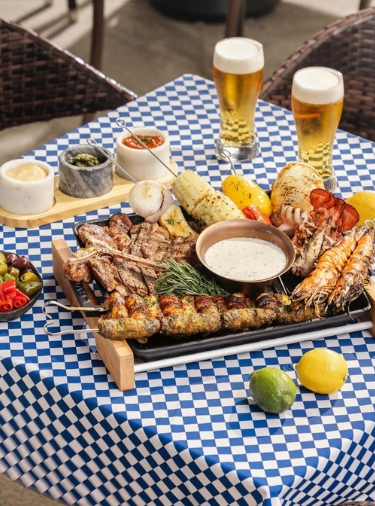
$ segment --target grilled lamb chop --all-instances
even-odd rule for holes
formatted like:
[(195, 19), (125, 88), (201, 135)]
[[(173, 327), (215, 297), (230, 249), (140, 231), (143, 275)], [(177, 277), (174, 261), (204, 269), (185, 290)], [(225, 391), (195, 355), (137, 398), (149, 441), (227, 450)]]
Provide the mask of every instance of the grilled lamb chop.
[(111, 258), (105, 255), (97, 255), (89, 259), (88, 265), (95, 279), (104, 287), (107, 292), (112, 292), (115, 288), (117, 283), (115, 278), (111, 269)]
[(148, 289), (143, 279), (143, 276), (140, 267), (131, 263), (127, 262), (125, 259), (118, 256), (113, 257), (113, 267), (117, 273), (117, 278), (120, 284), (121, 284), (125, 287), (128, 294), (136, 294), (142, 297), (149, 295)]
[(131, 228), (132, 228), (133, 224), (132, 222), (127, 215), (128, 214), (122, 213), (116, 213), (110, 217), (108, 225), (109, 227), (116, 226), (121, 228), (126, 232), (128, 233)]
[(88, 266), (88, 261), (96, 256), (97, 252), (93, 249), (82, 249), (77, 250), (64, 264), (62, 270), (64, 276), (72, 281), (76, 282), (80, 282), (82, 281), (88, 283), (92, 280), (91, 272)]
[(131, 241), (130, 237), (125, 229), (115, 223), (108, 227), (107, 228), (107, 232), (110, 237), (114, 240), (117, 248), (121, 251), (128, 251)]
[(195, 253), (195, 238), (170, 237), (168, 232), (156, 223), (143, 222), (133, 225), (127, 216), (121, 212), (111, 217), (106, 227), (85, 223), (79, 229), (78, 234), (85, 247), (77, 251), (63, 266), (64, 276), (71, 280), (88, 282), (95, 278), (109, 293), (115, 289), (125, 295), (134, 293), (143, 297), (156, 293), (156, 282), (163, 268), (167, 266), (169, 258), (173, 257), (176, 261), (185, 261), (196, 260)]
[(94, 247), (96, 250), (98, 245), (107, 246), (111, 248), (116, 248), (116, 244), (114, 240), (108, 235), (104, 227), (101, 227), (97, 225), (85, 223), (78, 229), (78, 235), (81, 240), (85, 246), (85, 248)]

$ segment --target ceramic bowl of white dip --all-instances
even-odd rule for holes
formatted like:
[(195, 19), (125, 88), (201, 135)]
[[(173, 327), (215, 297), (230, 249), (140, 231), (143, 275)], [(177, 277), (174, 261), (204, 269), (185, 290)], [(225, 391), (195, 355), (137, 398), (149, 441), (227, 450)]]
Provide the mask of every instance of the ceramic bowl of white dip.
[(276, 278), (288, 271), (291, 267), (295, 259), (295, 248), (289, 237), (285, 233), (270, 225), (254, 220), (235, 219), (223, 221), (212, 225), (207, 228), (199, 235), (196, 245), (197, 256), (202, 264), (224, 289), (231, 293), (242, 292), (250, 296), (254, 296), (266, 290)]
[(24, 158), (22, 159), (12, 160), (7, 162), (0, 167), (0, 205), (5, 211), (19, 215), (32, 215), (43, 214), (53, 207), (54, 203), (54, 190), (55, 186), (54, 175), (54, 168), (47, 163), (33, 158)]

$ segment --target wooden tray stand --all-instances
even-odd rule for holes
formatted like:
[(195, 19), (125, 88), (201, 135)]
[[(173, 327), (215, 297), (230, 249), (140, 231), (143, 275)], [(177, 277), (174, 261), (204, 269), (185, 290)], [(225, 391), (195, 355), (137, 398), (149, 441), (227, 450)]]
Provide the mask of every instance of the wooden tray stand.
[[(130, 390), (134, 388), (134, 355), (126, 340), (118, 341), (110, 340), (104, 338), (96, 332), (93, 332), (97, 350), (107, 369), (112, 376), (119, 390), (124, 391)], [(77, 306), (78, 302), (74, 294), (69, 281), (62, 275), (62, 267), (64, 263), (72, 254), (72, 252), (65, 240), (60, 239), (52, 241), (52, 250), (53, 272), (54, 276), (64, 293), (71, 306)], [(98, 317), (89, 316), (81, 312), (90, 329), (96, 329)], [(98, 303), (91, 288), (86, 283), (85, 288), (90, 299), (94, 304)]]

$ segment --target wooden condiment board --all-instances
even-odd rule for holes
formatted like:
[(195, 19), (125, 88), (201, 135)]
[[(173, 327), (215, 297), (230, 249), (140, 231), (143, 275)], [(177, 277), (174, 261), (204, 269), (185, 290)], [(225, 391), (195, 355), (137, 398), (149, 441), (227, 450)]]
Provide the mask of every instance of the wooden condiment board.
[[(52, 208), (48, 211), (44, 213), (35, 215), (19, 215), (7, 212), (0, 207), (0, 223), (15, 228), (34, 228), (57, 221), (65, 219), (81, 214), (96, 210), (128, 200), (129, 193), (134, 184), (133, 182), (120, 177), (114, 172), (113, 187), (111, 191), (101, 196), (81, 199), (69, 196), (60, 191), (58, 187), (58, 176), (55, 176), (55, 190), (54, 194), (55, 202)], [(161, 183), (170, 184), (174, 176), (170, 173), (158, 181)], [(175, 175), (178, 175), (178, 168), (174, 161), (170, 160), (170, 168)]]
[[(118, 341), (110, 340), (104, 338), (96, 332), (93, 332), (97, 350), (107, 369), (112, 376), (119, 390), (124, 391), (134, 389), (134, 355), (126, 340)], [(53, 272), (56, 280), (66, 296), (71, 306), (77, 306), (78, 302), (74, 294), (71, 286), (68, 280), (62, 275), (62, 267), (64, 263), (72, 254), (72, 252), (65, 240), (60, 239), (52, 241), (52, 250)], [(90, 316), (86, 314), (82, 313), (85, 320), (91, 329), (97, 328), (97, 323), (98, 317)], [(86, 291), (90, 299), (94, 304), (98, 303), (93, 292), (89, 286), (85, 285)]]

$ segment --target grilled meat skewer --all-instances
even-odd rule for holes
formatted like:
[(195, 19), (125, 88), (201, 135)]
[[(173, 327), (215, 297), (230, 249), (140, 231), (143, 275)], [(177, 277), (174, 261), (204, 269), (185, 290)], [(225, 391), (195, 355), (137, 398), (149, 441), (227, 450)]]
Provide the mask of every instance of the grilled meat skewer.
[(134, 295), (123, 297), (114, 291), (105, 301), (105, 307), (110, 311), (106, 317), (101, 317), (98, 322), (99, 332), (103, 337), (111, 339), (137, 339), (144, 344), (151, 335), (158, 333), (179, 338), (197, 334), (213, 334), (221, 330), (236, 332), (249, 330), (272, 324), (276, 319), (276, 311), (272, 309), (249, 307), (255, 305), (243, 294), (233, 294), (227, 297), (187, 296), (180, 297), (174, 294), (162, 295), (159, 300), (154, 296), (144, 297), (144, 298)]

